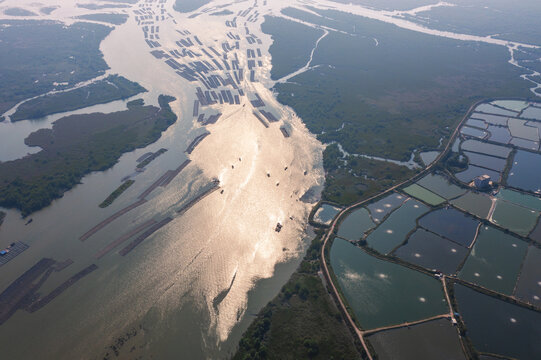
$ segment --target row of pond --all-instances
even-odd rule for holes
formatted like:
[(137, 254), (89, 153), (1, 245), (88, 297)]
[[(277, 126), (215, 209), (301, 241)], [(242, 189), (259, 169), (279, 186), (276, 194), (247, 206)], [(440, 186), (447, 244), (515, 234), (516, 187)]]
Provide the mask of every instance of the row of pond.
[[(541, 199), (538, 194), (541, 183), (541, 156), (538, 149), (526, 149), (510, 142), (500, 146), (488, 137), (482, 139), (463, 131), (454, 150), (468, 158), (469, 174), (457, 173), (453, 179), (446, 173), (431, 173), (416, 182), (364, 207), (356, 209), (341, 220), (330, 253), (330, 263), (344, 295), (362, 329), (368, 330), (431, 318), (449, 312), (441, 280), (427, 272), (438, 273), (457, 279), (451, 289), (456, 305), (453, 309), (464, 324), (467, 335), (478, 352), (521, 359), (541, 358), (541, 312), (529, 309), (529, 305), (541, 310), (541, 226), (538, 222), (541, 211)], [(465, 359), (457, 331), (449, 319), (440, 318), (415, 325), (376, 332), (366, 337), (381, 359), (405, 358), (440, 358), (442, 353), (449, 359)], [(541, 109), (521, 101), (501, 101), (478, 106), (472, 116), (526, 117), (529, 123), (541, 124)], [(315, 214), (314, 221), (328, 225), (340, 211), (339, 207), (323, 204)], [(489, 175), (495, 184), (489, 191), (477, 191), (472, 181), (478, 175)], [(373, 251), (396, 261), (387, 261), (371, 255)], [(506, 297), (518, 301), (519, 305), (500, 299)], [(399, 265), (405, 262), (413, 266)]]

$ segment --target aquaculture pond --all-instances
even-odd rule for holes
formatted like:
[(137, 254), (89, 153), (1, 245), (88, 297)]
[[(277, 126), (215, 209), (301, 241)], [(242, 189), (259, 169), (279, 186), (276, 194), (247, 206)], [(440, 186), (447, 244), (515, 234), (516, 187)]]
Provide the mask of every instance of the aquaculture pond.
[(394, 212), (370, 234), (368, 235), (367, 240), (368, 245), (377, 251), (383, 254), (389, 253), (391, 251), (405, 240), (408, 233), (416, 227), (416, 219), (429, 210), (429, 208), (416, 200), (410, 199)]
[(365, 232), (376, 226), (371, 219), (368, 210), (364, 208), (360, 208), (355, 210), (348, 214), (344, 220), (340, 223), (338, 232), (338, 236), (350, 240), (355, 241), (360, 240), (364, 236)]
[(495, 291), (503, 293), (508, 295), (512, 295), (520, 270), (521, 265), (527, 250), (527, 243), (511, 235), (490, 226), (483, 226), (480, 231), (474, 246), (459, 275), (460, 278)]
[(467, 157), (470, 164), (486, 168), (491, 169), (498, 172), (502, 172), (505, 169), (507, 161), (506, 159), (480, 154), (469, 152), (464, 152), (464, 155)]
[(397, 359), (406, 360), (433, 359), (441, 359), (443, 353), (446, 360), (459, 360), (466, 359), (461, 346), (456, 329), (448, 319), (438, 319), (408, 327), (404, 327), (380, 332), (367, 336), (366, 338), (374, 348), (380, 360), (393, 360)]
[(460, 133), (464, 135), (465, 135), (482, 139), (486, 138), (488, 134), (486, 131), (475, 128), (465, 126), (461, 128)]
[(373, 220), (377, 223), (379, 222), (392, 211), (402, 205), (406, 199), (406, 197), (398, 193), (394, 193), (389, 195), (378, 201), (367, 206), (371, 214)]
[(491, 144), (483, 142), (476, 140), (465, 140), (461, 145), (461, 149), (464, 151), (468, 151), (480, 153), (484, 154), (503, 158), (507, 158), (512, 150), (508, 148), (498, 145)]
[(534, 246), (530, 246), (524, 262), (517, 286), (515, 296), (520, 299), (531, 304), (541, 307), (541, 249)]
[(417, 182), (421, 186), (446, 199), (452, 199), (464, 194), (466, 190), (455, 185), (451, 183), (445, 178), (439, 175), (429, 174)]
[(416, 184), (413, 184), (403, 189), (403, 191), (412, 196), (424, 202), (434, 206), (442, 203), (446, 201), (445, 199), (434, 193)]
[(538, 128), (526, 125), (527, 121), (528, 120), (524, 120), (511, 118), (508, 121), (508, 127), (510, 131), (512, 136), (527, 140), (534, 142), (539, 142), (540, 138), (539, 137)]
[(502, 199), (520, 205), (537, 211), (541, 211), (541, 198), (539, 197), (523, 193), (509, 189), (503, 188), (498, 192), (497, 197), (498, 199)]
[(455, 177), (459, 180), (465, 183), (469, 183), (475, 178), (479, 176), (486, 175), (490, 176), (491, 180), (499, 182), (500, 180), (501, 174), (498, 172), (484, 168), (479, 167), (474, 165), (469, 165), (467, 170), (460, 172), (455, 174)]
[(458, 305), (459, 312), (467, 328), (467, 333), (477, 351), (506, 356), (519, 359), (541, 359), (541, 313), (527, 309), (481, 293), (461, 285), (454, 285), (454, 292)]
[(464, 211), (477, 216), (484, 219), (488, 216), (490, 209), (492, 205), (492, 200), (488, 195), (479, 193), (471, 192), (467, 192), (466, 194), (450, 202), (458, 208)]
[(496, 100), (498, 101), (493, 101), (492, 104), (501, 107), (514, 111), (519, 112), (523, 110), (529, 106), (529, 103), (524, 101), (514, 100)]
[(319, 223), (327, 225), (331, 223), (331, 222), (338, 213), (342, 210), (338, 207), (328, 204), (322, 204), (319, 209), (318, 209), (314, 215), (314, 221), (318, 222)]
[(536, 226), (539, 215), (539, 212), (502, 200), (497, 200), (493, 214), (491, 219), (493, 223), (523, 236), (528, 236), (532, 230)]
[(538, 223), (534, 229), (529, 236), (532, 239), (538, 242), (539, 243), (541, 243), (541, 222), (538, 221)]
[(515, 188), (536, 193), (541, 193), (541, 155), (528, 152), (522, 150), (518, 150), (513, 160), (513, 164), (507, 180), (508, 185)]
[(469, 248), (475, 237), (479, 223), (479, 221), (474, 218), (463, 213), (453, 208), (449, 207), (436, 210), (431, 212), (419, 219), (419, 225), (424, 228), (430, 231), (440, 235), (457, 243)]
[(426, 152), (421, 152), (420, 155), (422, 162), (427, 166), (433, 162), (434, 162), (440, 153), (439, 151), (428, 151)]
[(448, 308), (440, 281), (423, 273), (389, 262), (378, 259), (368, 254), (363, 250), (344, 240), (336, 238), (331, 249), (330, 259), (332, 268), (339, 282), (341, 289), (360, 324), (363, 329), (372, 329), (407, 322), (419, 320), (448, 312)]
[(507, 120), (508, 118), (504, 116), (493, 115), (487, 114), (474, 113), (473, 115), (472, 113), (472, 118), (479, 119), (484, 121), (488, 123), (488, 124), (502, 126), (507, 126)]
[(482, 104), (477, 107), (476, 107), (475, 111), (486, 113), (495, 114), (506, 116), (511, 116), (511, 117), (519, 115), (518, 114), (518, 112), (504, 109), (494, 106), (490, 104)]
[(520, 117), (524, 118), (533, 119), (541, 121), (541, 108), (530, 106), (530, 107), (523, 111), (523, 112)]
[(407, 262), (421, 266), (430, 270), (438, 270), (446, 274), (454, 274), (460, 264), (468, 254), (467, 249), (426, 230), (419, 228), (410, 236), (406, 244), (398, 248), (393, 254)]
[(539, 143), (537, 142), (532, 141), (524, 139), (516, 138), (512, 138), (510, 142), (510, 144), (514, 145), (520, 148), (528, 150), (537, 151), (539, 150)]
[(488, 140), (495, 142), (497, 142), (503, 144), (508, 144), (512, 138), (508, 128), (499, 126), (489, 125), (488, 130), (490, 133)]
[(483, 120), (471, 118), (467, 120), (466, 125), (479, 128), (486, 129), (487, 129), (487, 123)]

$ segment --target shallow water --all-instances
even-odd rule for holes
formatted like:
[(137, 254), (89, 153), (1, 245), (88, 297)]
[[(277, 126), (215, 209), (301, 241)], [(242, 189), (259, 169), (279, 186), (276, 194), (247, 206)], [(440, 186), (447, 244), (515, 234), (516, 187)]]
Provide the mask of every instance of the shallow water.
[(527, 255), (525, 259), (517, 286), (515, 295), (522, 300), (539, 307), (541, 304), (541, 264), (539, 260), (541, 257), (541, 249), (534, 246), (529, 246)]
[(369, 211), (365, 208), (361, 208), (355, 210), (348, 214), (344, 220), (340, 223), (337, 235), (345, 239), (356, 241), (360, 240), (368, 230), (376, 226), (376, 224), (371, 220)]
[(541, 344), (538, 340), (541, 336), (541, 313), (526, 309), (480, 293), (461, 285), (455, 285), (454, 290), (460, 313), (468, 330), (468, 335), (471, 339), (475, 348), (479, 351), (522, 359), (541, 359)]
[(499, 126), (489, 125), (488, 130), (490, 133), (488, 140), (504, 144), (508, 144), (511, 139), (512, 138), (508, 128)]
[(424, 274), (389, 262), (383, 261), (369, 255), (359, 248), (341, 239), (335, 239), (331, 249), (331, 265), (349, 304), (363, 329), (369, 329), (422, 319), (441, 314), (446, 313), (448, 309), (440, 282), (436, 279)]
[(495, 205), (491, 220), (494, 223), (517, 234), (524, 236), (528, 236), (533, 228), (536, 226), (539, 216), (539, 212), (505, 201), (498, 200)]
[(391, 212), (402, 205), (406, 199), (406, 197), (402, 195), (397, 193), (393, 193), (376, 202), (369, 205), (367, 207), (371, 214), (372, 219), (377, 223), (381, 222), (381, 220)]
[(431, 191), (438, 195), (447, 199), (452, 199), (464, 194), (466, 190), (455, 185), (450, 183), (447, 179), (439, 175), (429, 174), (416, 183)]
[(403, 189), (402, 190), (406, 193), (411, 196), (416, 198), (430, 205), (435, 206), (445, 202), (445, 199), (434, 193), (422, 187), (417, 184), (413, 184)]
[(416, 200), (410, 199), (402, 205), (399, 209), (395, 211), (367, 237), (367, 242), (370, 247), (383, 254), (389, 253), (391, 251), (397, 246), (401, 244), (406, 239), (406, 235), (416, 227), (416, 219), (429, 210), (429, 208)]
[(492, 205), (492, 201), (489, 195), (472, 192), (467, 192), (466, 194), (458, 198), (451, 201), (452, 204), (458, 208), (464, 211), (477, 216), (481, 218), (486, 218), (488, 215)]
[(428, 151), (426, 152), (421, 152), (420, 155), (422, 162), (426, 165), (428, 165), (435, 161), (435, 160), (440, 153), (441, 152), (435, 151)]
[(519, 113), (518, 112), (507, 110), (494, 106), (490, 104), (482, 104), (477, 107), (476, 107), (475, 111), (493, 114), (508, 116), (515, 116)]
[(314, 215), (314, 220), (322, 224), (328, 225), (340, 211), (340, 208), (327, 204), (322, 204), (320, 208), (318, 209)]
[(445, 353), (445, 360), (453, 360), (466, 359), (464, 354), (455, 328), (448, 319), (440, 319), (409, 327), (389, 330), (367, 336), (367, 340), (375, 349), (379, 359), (388, 360), (400, 359), (407, 360), (432, 359), (438, 359)]
[(461, 149), (465, 151), (470, 151), (488, 155), (504, 158), (508, 157), (511, 151), (511, 149), (504, 147), (483, 142), (476, 140), (465, 140), (461, 145)]
[[(260, 33), (259, 22), (247, 26), (261, 38), (262, 63), (258, 83), (245, 82), (243, 86), (250, 99), (256, 90), (268, 107), (280, 120), (267, 129), (253, 116), (250, 103), (243, 98), (244, 106), (216, 106), (210, 111), (223, 113), (222, 119), (207, 129), (212, 133), (190, 155), (191, 163), (165, 188), (159, 187), (148, 196), (148, 202), (116, 220), (83, 243), (77, 240), (83, 233), (116, 211), (136, 201), (138, 195), (164, 173), (179, 166), (186, 159), (185, 148), (204, 130), (193, 121), (192, 110), (195, 89), (162, 61), (152, 56), (133, 15), (126, 24), (116, 27), (100, 46), (112, 73), (117, 73), (149, 89), (146, 103), (155, 104), (158, 94), (172, 94), (178, 99), (170, 105), (180, 118), (156, 143), (123, 156), (111, 170), (87, 175), (80, 184), (44, 210), (32, 215), (33, 222), (26, 227), (16, 211), (10, 211), (0, 231), (0, 246), (20, 239), (31, 247), (2, 268), (1, 290), (41, 258), (47, 256), (58, 260), (73, 259), (75, 263), (62, 272), (53, 274), (39, 292), (46, 293), (89, 264), (96, 263), (98, 268), (38, 312), (29, 314), (20, 310), (0, 328), (0, 343), (7, 358), (80, 358), (82, 353), (99, 359), (106, 348), (133, 328), (141, 329), (120, 351), (125, 355), (134, 347), (129, 356), (165, 358), (181, 353), (191, 358), (223, 358), (233, 351), (243, 331), (260, 308), (274, 296), (296, 267), (306, 245), (307, 218), (311, 205), (298, 200), (310, 189), (320, 190), (323, 177), (321, 158), (322, 147), (292, 111), (279, 105), (267, 88), (270, 66), (270, 37)], [(175, 17), (160, 23), (160, 41), (164, 50), (175, 48), (179, 35), (176, 30), (189, 30), (208, 45), (226, 39), (225, 19), (205, 15), (195, 19), (173, 12), (170, 0), (164, 7)], [(160, 220), (169, 215), (173, 220), (124, 257), (112, 252), (98, 260), (93, 256), (121, 234), (151, 219)], [(135, 177), (136, 182), (107, 209), (96, 206), (120, 184), (120, 179), (134, 172), (137, 157), (163, 147), (169, 149)], [(209, 187), (212, 178), (219, 178), (221, 190), (209, 195), (180, 216), (175, 211)], [(62, 20), (86, 12), (70, 1), (58, 1), (62, 8), (53, 12), (51, 18)], [(49, 120), (45, 123), (21, 122), (19, 140), (38, 127), (51, 126)], [(251, 5), (241, 2), (231, 6), (236, 12)], [(243, 40), (239, 58), (244, 67), (245, 44)], [(290, 137), (286, 139), (278, 128), (288, 126)], [(227, 288), (227, 296), (218, 302), (213, 301)], [(284, 226), (279, 233), (274, 230), (278, 222)], [(21, 156), (21, 151), (14, 147), (13, 156)]]
[(469, 165), (467, 169), (464, 171), (456, 173), (455, 176), (457, 179), (465, 183), (469, 183), (479, 176), (486, 175), (490, 176), (491, 180), (494, 181), (499, 182), (501, 177), (501, 173), (491, 170), (473, 165)]
[(472, 250), (463, 267), (460, 272), (459, 277), (465, 280), (504, 294), (512, 295), (520, 269), (523, 260), (527, 250), (527, 244), (523, 241), (493, 227), (483, 226)]
[(491, 169), (498, 172), (502, 172), (505, 168), (507, 161), (504, 159), (499, 158), (480, 154), (468, 152), (464, 152), (464, 155), (467, 157), (470, 164), (486, 168)]
[(436, 210), (429, 213), (419, 219), (419, 225), (424, 228), (466, 247), (469, 247), (475, 237), (479, 223), (479, 221), (451, 207)]
[(454, 274), (460, 264), (468, 254), (467, 249), (426, 230), (419, 228), (408, 239), (407, 243), (396, 250), (393, 254), (406, 261), (421, 266), (430, 270), (437, 270), (447, 274)]
[(513, 160), (513, 164), (507, 179), (507, 184), (512, 187), (535, 193), (541, 193), (541, 184), (539, 180), (541, 177), (541, 155), (519, 150), (518, 150)]

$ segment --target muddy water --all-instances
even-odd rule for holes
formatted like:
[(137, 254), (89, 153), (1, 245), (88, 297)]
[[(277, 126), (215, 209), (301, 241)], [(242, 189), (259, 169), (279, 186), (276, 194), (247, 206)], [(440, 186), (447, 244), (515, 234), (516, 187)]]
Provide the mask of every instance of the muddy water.
[[(98, 264), (98, 270), (86, 277), (42, 309), (32, 314), (20, 311), (0, 327), (0, 345), (11, 344), (6, 356), (28, 358), (99, 358), (119, 337), (137, 331), (121, 351), (121, 356), (139, 355), (166, 358), (183, 353), (192, 358), (222, 358), (232, 351), (254, 313), (275, 295), (297, 265), (308, 239), (306, 222), (311, 205), (298, 200), (310, 188), (320, 189), (322, 183), (321, 146), (291, 110), (281, 107), (267, 88), (270, 68), (269, 38), (258, 31), (262, 18), (247, 26), (262, 39), (263, 67), (258, 70), (259, 83), (244, 82), (241, 86), (248, 95), (239, 106), (216, 105), (206, 114), (222, 112), (221, 120), (205, 129), (194, 123), (192, 116), (195, 87), (181, 78), (167, 65), (150, 54), (141, 31), (132, 15), (127, 23), (116, 28), (100, 46), (111, 71), (141, 84), (150, 91), (144, 96), (147, 103), (155, 104), (158, 94), (174, 95), (178, 100), (170, 105), (180, 118), (156, 143), (123, 156), (117, 165), (105, 172), (90, 174), (76, 187), (51, 206), (33, 215), (33, 222), (27, 226), (15, 211), (10, 211), (0, 231), (0, 245), (4, 246), (15, 240), (27, 242), (31, 248), (1, 269), (0, 289), (4, 289), (17, 277), (43, 257), (74, 260), (74, 264), (62, 272), (53, 274), (39, 292), (47, 293), (78, 271), (92, 263)], [(188, 30), (208, 46), (219, 48), (228, 31), (243, 34), (244, 28), (226, 29), (225, 18), (208, 16), (192, 19), (174, 12), (170, 0), (165, 9), (175, 17), (160, 23), (160, 41), (164, 50), (176, 48), (177, 30)], [(187, 157), (184, 151), (193, 138), (205, 131), (212, 132), (190, 155), (191, 164), (165, 188), (158, 188), (147, 197), (148, 202), (118, 219), (83, 243), (77, 240), (83, 233), (115, 212), (136, 201), (138, 195), (166, 171), (178, 167)], [(114, 251), (98, 260), (93, 256), (121, 234), (151, 219), (160, 220), (169, 216), (174, 219), (123, 258)], [(120, 183), (120, 179), (133, 172), (138, 156), (163, 147), (169, 150), (151, 163), (144, 172), (135, 177), (135, 184), (107, 209), (96, 206)], [(18, 131), (5, 130), (2, 135), (18, 134), (8, 158), (18, 158), (33, 150), (20, 145), (28, 133), (50, 125), (61, 113), (35, 123), (5, 124)], [(266, 128), (253, 116), (250, 102), (256, 90), (279, 121)], [(220, 188), (179, 216), (175, 211), (201, 193), (215, 177), (220, 180)], [(62, 20), (85, 11), (66, 4), (50, 17)], [(125, 103), (102, 105), (99, 110), (107, 112), (123, 109)], [(242, 40), (239, 52), (241, 66), (246, 67), (246, 41)], [(245, 3), (230, 7), (235, 12), (251, 6)], [(287, 126), (290, 137), (283, 136), (279, 126)], [(278, 222), (284, 226), (280, 232), (274, 231)], [(92, 108), (77, 111), (84, 112), (98, 110)]]

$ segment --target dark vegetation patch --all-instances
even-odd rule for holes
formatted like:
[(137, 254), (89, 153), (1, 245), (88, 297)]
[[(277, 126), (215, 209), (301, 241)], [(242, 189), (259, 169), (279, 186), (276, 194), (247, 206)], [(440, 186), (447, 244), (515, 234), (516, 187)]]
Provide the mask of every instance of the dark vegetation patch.
[(87, 14), (78, 16), (77, 18), (85, 20), (97, 21), (102, 22), (118, 25), (124, 24), (127, 20), (129, 15), (125, 14), (115, 14), (99, 13), (97, 14)]
[(265, 20), (262, 26), (262, 31), (272, 36), (273, 43), (270, 47), (270, 52), (272, 55), (272, 61), (271, 78), (275, 80), (279, 79), (302, 68), (309, 60), (311, 52), (314, 47), (317, 40), (323, 33), (323, 31), (300, 24), (281, 18), (269, 16), (265, 16)]
[(175, 4), (174, 5), (174, 10), (175, 10), (182, 13), (186, 13), (194, 11), (207, 4), (211, 1), (209, 0), (176, 0)]
[(321, 236), (317, 236), (313, 241), (305, 257), (298, 270), (284, 286), (278, 296), (262, 309), (241, 339), (238, 351), (234, 356), (233, 360), (250, 359), (358, 359), (362, 358), (357, 349), (357, 345), (318, 275), (319, 267), (319, 253), (322, 245)]
[(0, 206), (19, 209), (24, 216), (48, 206), (53, 200), (59, 198), (67, 191), (79, 183), (83, 176), (93, 171), (103, 171), (113, 166), (122, 154), (148, 145), (156, 141), (164, 130), (176, 121), (176, 116), (167, 104), (175, 98), (161, 95), (159, 99), (160, 108), (152, 106), (131, 107), (127, 110), (108, 114), (97, 113), (71, 116), (62, 118), (55, 122), (52, 129), (42, 129), (30, 134), (25, 143), (30, 146), (39, 146), (44, 150), (21, 159), (0, 163)]
[[(0, 21), (0, 65), (0, 79), (0, 113), (4, 112), (22, 100), (42, 94), (55, 89), (67, 88), (79, 82), (88, 80), (102, 73), (108, 68), (99, 49), (100, 42), (108, 35), (112, 28), (100, 25), (87, 23), (76, 23), (70, 26), (48, 21)], [(67, 84), (63, 86), (54, 86), (54, 82)]]
[[(310, 8), (324, 17), (289, 8), (283, 13), (302, 20), (344, 31), (351, 34), (332, 32), (320, 42), (311, 66), (319, 66), (293, 78), (287, 83), (275, 85), (280, 102), (293, 108), (309, 128), (324, 143), (339, 142), (349, 154), (364, 154), (399, 160), (408, 160), (414, 149), (433, 149), (438, 147), (440, 138), (446, 139), (450, 134), (450, 128), (462, 118), (472, 103), (481, 98), (513, 96), (529, 96), (528, 83), (519, 78), (520, 71), (508, 63), (508, 51), (503, 47), (458, 41), (404, 30), (392, 25), (332, 10), (326, 11)], [(328, 180), (324, 194), (325, 199), (345, 203), (349, 203), (368, 195), (367, 191), (359, 191), (359, 184), (364, 180), (357, 178), (358, 172), (348, 172), (352, 165), (337, 169), (334, 177), (327, 176)], [(272, 47), (273, 67), (280, 66), (280, 59), (288, 56), (287, 51), (292, 51), (293, 46)], [(288, 26), (299, 26), (285, 20), (280, 27), (267, 22), (263, 29), (270, 34), (287, 32)], [(342, 154), (332, 149), (324, 152), (324, 162), (328, 173), (333, 172), (327, 165), (335, 163)], [(400, 175), (388, 170), (382, 179), (374, 176), (374, 182), (403, 179)], [(339, 182), (342, 187), (340, 196), (328, 191)], [(381, 166), (375, 161), (366, 166)]]
[(17, 110), (11, 117), (12, 121), (41, 118), (48, 115), (61, 112), (70, 111), (98, 104), (107, 103), (116, 100), (128, 98), (142, 92), (147, 91), (143, 87), (120, 76), (116, 75), (111, 75), (104, 79), (83, 87), (64, 92), (47, 95), (34, 99), (28, 101), (20, 105)]
[(376, 194), (412, 176), (416, 171), (393, 163), (352, 156), (343, 157), (336, 144), (328, 145), (323, 153), (324, 167), (326, 171), (326, 176), (325, 187), (322, 194), (324, 199), (341, 204), (347, 204), (355, 202), (359, 198), (366, 198)]
[(104, 208), (110, 205), (125, 191), (136, 181), (133, 180), (128, 180), (124, 182), (107, 197), (99, 206), (100, 208)]
[(0, 212), (0, 226), (1, 226), (3, 222), (6, 215), (6, 213), (1, 211)]

